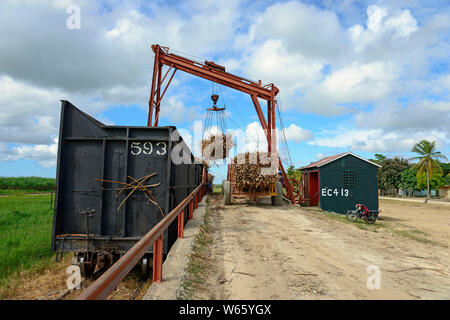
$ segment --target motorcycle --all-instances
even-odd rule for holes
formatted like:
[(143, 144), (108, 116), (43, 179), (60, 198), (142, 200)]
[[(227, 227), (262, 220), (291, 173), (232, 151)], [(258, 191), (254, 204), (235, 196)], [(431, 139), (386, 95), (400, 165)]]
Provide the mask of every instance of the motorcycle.
[(350, 221), (354, 222), (358, 220), (358, 218), (364, 220), (365, 222), (366, 223), (371, 224), (375, 223), (378, 218), (378, 214), (382, 211), (381, 210), (377, 211), (378, 210), (370, 210), (363, 204), (356, 204), (355, 209), (356, 210), (348, 210), (346, 214), (346, 219)]

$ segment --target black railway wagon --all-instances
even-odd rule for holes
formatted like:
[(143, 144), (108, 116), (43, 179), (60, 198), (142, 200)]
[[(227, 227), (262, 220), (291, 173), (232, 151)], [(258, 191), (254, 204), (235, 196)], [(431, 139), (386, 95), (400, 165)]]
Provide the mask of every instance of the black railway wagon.
[[(204, 165), (194, 162), (194, 156), (177, 132), (175, 127), (140, 127), (106, 126), (83, 112), (67, 101), (62, 101), (57, 170), (57, 184), (52, 239), (52, 250), (59, 252), (75, 252), (76, 264), (89, 263), (89, 271), (96, 265), (106, 267), (128, 250), (179, 203), (202, 183)], [(150, 201), (144, 191), (137, 189), (133, 192), (131, 188), (120, 191), (124, 186), (151, 174), (155, 174), (142, 182), (153, 194), (156, 205)], [(164, 254), (167, 254), (177, 237), (177, 220), (175, 220), (164, 234)], [(184, 215), (185, 224), (188, 219), (188, 206)]]

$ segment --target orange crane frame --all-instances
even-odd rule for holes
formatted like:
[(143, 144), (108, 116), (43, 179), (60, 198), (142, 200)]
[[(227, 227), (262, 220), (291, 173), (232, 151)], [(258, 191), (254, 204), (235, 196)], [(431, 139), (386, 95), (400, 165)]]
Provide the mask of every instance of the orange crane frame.
[[(148, 126), (158, 126), (161, 101), (165, 94), (177, 70), (180, 70), (193, 75), (227, 86), (250, 95), (262, 127), (265, 133), (268, 143), (268, 151), (272, 153), (276, 153), (276, 133), (275, 110), (275, 97), (279, 93), (279, 89), (272, 83), (266, 85), (262, 85), (261, 81), (255, 82), (232, 74), (225, 71), (225, 67), (218, 65), (211, 61), (206, 61), (202, 63), (174, 54), (169, 52), (169, 48), (155, 44), (151, 46), (155, 55), (152, 82), (149, 101)], [(293, 188), (287, 177), (280, 159), (278, 157), (278, 164), (284, 178), (284, 186), (287, 192), (287, 197), (291, 199), (292, 203), (296, 205), (296, 200), (293, 192)], [(267, 101), (267, 121), (261, 108), (258, 97)], [(173, 70), (169, 79), (163, 90), (162, 87), (167, 75)], [(163, 65), (170, 67), (162, 77), (162, 69)]]

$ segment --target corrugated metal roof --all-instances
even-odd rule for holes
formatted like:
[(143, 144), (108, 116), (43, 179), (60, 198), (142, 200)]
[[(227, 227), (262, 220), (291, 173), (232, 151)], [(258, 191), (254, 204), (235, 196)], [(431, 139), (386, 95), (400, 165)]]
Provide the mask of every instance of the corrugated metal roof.
[(317, 167), (320, 167), (331, 162), (336, 160), (349, 154), (354, 156), (373, 165), (380, 167), (380, 165), (379, 165), (350, 152), (346, 152), (337, 155), (331, 156), (326, 157), (318, 161), (310, 163), (310, 164), (299, 168), (300, 170)]

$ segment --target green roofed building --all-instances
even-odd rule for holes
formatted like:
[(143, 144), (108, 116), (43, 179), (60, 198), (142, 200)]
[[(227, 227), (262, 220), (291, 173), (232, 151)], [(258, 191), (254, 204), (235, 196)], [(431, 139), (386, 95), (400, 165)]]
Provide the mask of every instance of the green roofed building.
[(302, 172), (302, 204), (309, 206), (317, 206), (326, 211), (330, 211), (338, 213), (344, 213), (348, 210), (354, 209), (356, 203), (361, 203), (367, 206), (371, 210), (378, 210), (378, 194), (377, 171), (380, 166), (351, 152), (348, 152), (327, 157), (300, 168)]

